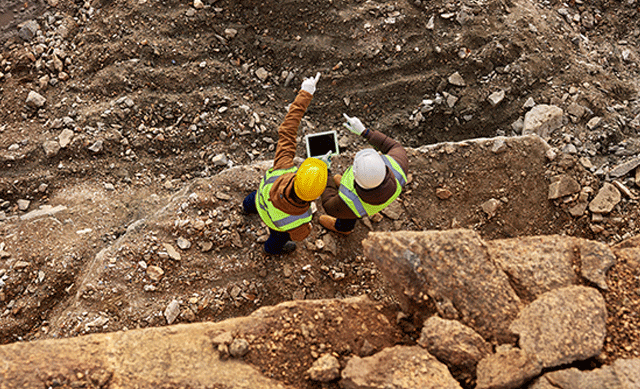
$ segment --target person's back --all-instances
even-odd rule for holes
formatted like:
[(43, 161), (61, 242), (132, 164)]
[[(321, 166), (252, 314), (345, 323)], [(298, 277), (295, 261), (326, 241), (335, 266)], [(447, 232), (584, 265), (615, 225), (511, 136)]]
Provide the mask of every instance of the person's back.
[(406, 182), (406, 176), (408, 168), (408, 159), (406, 151), (400, 143), (378, 131), (366, 129), (359, 119), (355, 117), (349, 117), (345, 114), (347, 121), (344, 126), (357, 135), (365, 137), (370, 144), (382, 153), (382, 155), (370, 148), (359, 151), (355, 156), (353, 165), (348, 168), (342, 176), (337, 175), (327, 180), (327, 186), (321, 197), (323, 207), (328, 215), (320, 215), (320, 224), (330, 230), (344, 234), (348, 234), (352, 232), (358, 219), (378, 212), (387, 206), (397, 198)]
[(301, 88), (278, 131), (279, 137), (274, 160), (274, 166), (266, 172), (259, 185), (258, 189), (249, 194), (243, 201), (243, 211), (248, 214), (258, 213), (263, 222), (267, 225), (270, 231), (270, 235), (264, 246), (264, 251), (268, 254), (284, 254), (295, 250), (296, 244), (292, 241), (302, 241), (308, 236), (311, 230), (310, 222), (312, 218), (310, 207), (310, 203), (320, 196), (325, 189), (327, 178), (327, 163), (317, 158), (307, 158), (298, 169), (293, 162), (295, 155), (297, 130), (315, 91), (315, 85), (320, 76), (319, 72), (315, 78), (308, 78), (303, 81)]

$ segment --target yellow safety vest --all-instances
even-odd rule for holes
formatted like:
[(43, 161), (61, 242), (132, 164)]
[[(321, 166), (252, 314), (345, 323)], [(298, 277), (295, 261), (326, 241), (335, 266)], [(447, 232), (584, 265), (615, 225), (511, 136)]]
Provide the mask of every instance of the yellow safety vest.
[(286, 213), (275, 207), (269, 198), (269, 193), (274, 183), (280, 175), (298, 171), (296, 166), (287, 169), (280, 169), (276, 170), (270, 169), (266, 172), (259, 185), (256, 196), (256, 207), (261, 218), (271, 229), (279, 231), (288, 231), (311, 221), (312, 217), (310, 208), (304, 213), (300, 215), (291, 215)]
[(407, 180), (405, 173), (397, 162), (393, 158), (386, 155), (382, 155), (385, 165), (389, 167), (394, 175), (397, 186), (395, 192), (392, 197), (388, 199), (385, 203), (378, 205), (369, 204), (363, 201), (357, 194), (355, 187), (355, 179), (352, 166), (344, 173), (340, 182), (339, 192), (339, 196), (352, 211), (356, 215), (361, 218), (367, 215), (372, 215), (380, 211), (385, 208), (399, 196)]

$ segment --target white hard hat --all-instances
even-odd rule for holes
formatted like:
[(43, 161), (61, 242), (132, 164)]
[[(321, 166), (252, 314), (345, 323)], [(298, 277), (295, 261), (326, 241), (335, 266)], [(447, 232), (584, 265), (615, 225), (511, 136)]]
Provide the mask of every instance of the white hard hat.
[(361, 187), (365, 189), (369, 189), (374, 188), (381, 184), (386, 174), (386, 166), (381, 156), (374, 149), (369, 148), (359, 151), (355, 156), (353, 166), (353, 170), (356, 183)]

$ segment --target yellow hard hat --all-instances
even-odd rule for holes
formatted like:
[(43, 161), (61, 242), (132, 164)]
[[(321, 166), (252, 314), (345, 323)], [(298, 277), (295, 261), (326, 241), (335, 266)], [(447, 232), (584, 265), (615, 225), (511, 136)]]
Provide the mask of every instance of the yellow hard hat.
[(294, 189), (297, 196), (304, 201), (312, 201), (318, 198), (322, 194), (325, 189), (327, 181), (328, 173), (327, 165), (319, 159), (315, 158), (306, 158), (297, 171), (294, 184)]

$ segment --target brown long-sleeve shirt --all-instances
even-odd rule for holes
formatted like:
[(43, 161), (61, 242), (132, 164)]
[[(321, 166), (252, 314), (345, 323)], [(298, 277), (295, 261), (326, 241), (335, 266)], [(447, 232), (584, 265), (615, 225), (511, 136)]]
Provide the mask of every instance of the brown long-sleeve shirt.
[[(380, 132), (375, 130), (370, 130), (366, 137), (369, 143), (379, 151), (393, 158), (401, 167), (406, 175), (408, 172), (408, 159), (406, 151), (400, 143)], [(322, 204), (326, 213), (337, 218), (346, 219), (359, 219), (339, 196), (338, 187), (334, 182), (332, 177), (328, 177), (327, 186), (321, 197)], [(388, 168), (386, 175), (382, 183), (378, 187), (367, 190), (356, 185), (356, 192), (363, 201), (370, 204), (377, 205), (385, 203), (388, 199), (392, 197), (396, 190), (396, 181), (394, 175)]]
[[(302, 118), (308, 107), (311, 101), (313, 96), (308, 92), (301, 90), (296, 97), (290, 108), (284, 120), (279, 127), (278, 132), (279, 136), (274, 161), (274, 169), (286, 169), (291, 168), (294, 164), (293, 160), (295, 156), (297, 132)], [(279, 177), (274, 183), (269, 193), (271, 201), (275, 207), (290, 215), (300, 215), (306, 212), (310, 208), (310, 203), (299, 199), (295, 194), (294, 189), (294, 183), (295, 173), (288, 173)], [(300, 241), (306, 238), (309, 234), (311, 230), (310, 222), (288, 231), (292, 240), (296, 241)]]

